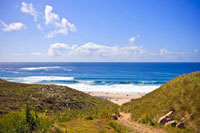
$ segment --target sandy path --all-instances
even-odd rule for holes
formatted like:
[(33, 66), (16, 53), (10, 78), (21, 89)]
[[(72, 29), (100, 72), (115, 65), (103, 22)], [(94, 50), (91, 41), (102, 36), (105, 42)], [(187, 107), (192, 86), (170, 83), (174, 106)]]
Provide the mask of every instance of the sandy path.
[[(125, 113), (121, 112), (120, 115), (121, 115), (118, 119), (117, 121), (123, 125), (130, 128), (131, 129), (140, 133), (168, 133), (162, 129), (155, 128), (150, 126), (135, 122), (130, 120), (131, 114), (129, 113)], [(136, 99), (141, 97), (145, 95), (143, 94), (130, 94), (114, 93), (97, 92), (89, 92), (90, 95), (104, 98), (108, 99), (110, 101), (119, 105), (123, 105), (121, 104), (128, 102), (132, 99)]]
[(140, 133), (168, 133), (162, 129), (154, 128), (147, 125), (142, 124), (132, 121), (130, 121), (130, 118), (131, 114), (129, 113), (122, 113), (121, 111), (120, 115), (121, 115), (118, 119), (117, 121), (123, 125), (132, 129)]

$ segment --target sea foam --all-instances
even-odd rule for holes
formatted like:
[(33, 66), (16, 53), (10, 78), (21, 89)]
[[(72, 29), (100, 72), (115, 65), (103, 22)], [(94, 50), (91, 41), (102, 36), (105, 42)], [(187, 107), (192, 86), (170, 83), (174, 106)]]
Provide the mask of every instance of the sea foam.
[[(66, 84), (59, 83), (59, 82), (53, 84), (59, 85), (66, 86), (76, 89), (80, 91), (87, 92), (100, 92), (119, 93), (148, 93), (160, 87), (160, 85), (144, 85), (126, 84), (113, 84), (107, 85), (109, 84), (99, 85), (94, 85), (94, 81), (90, 81), (85, 80), (87, 81), (78, 81), (78, 83), (70, 84), (66, 83)], [(3, 77), (1, 78), (3, 79), (16, 82), (29, 83), (40, 83), (43, 81), (51, 81), (48, 83), (51, 83), (53, 81), (77, 81), (73, 78), (75, 77), (70, 77), (52, 76), (29, 76), (27, 77), (11, 77), (7, 78)]]
[(74, 77), (63, 77), (59, 76), (61, 77), (57, 76), (30, 76), (26, 77), (17, 77), (3, 78), (2, 79), (13, 81), (17, 82), (30, 83), (37, 83), (43, 81), (69, 81), (74, 80)]
[(54, 69), (58, 69), (62, 67), (57, 66), (53, 66), (51, 67), (30, 67), (20, 68), (20, 70), (27, 70), (31, 71), (36, 70), (43, 70)]
[(145, 93), (145, 94), (150, 92), (160, 87), (160, 85), (146, 85), (140, 86), (142, 85), (127, 84), (123, 84), (107, 85), (93, 85), (83, 84), (79, 83), (81, 84), (58, 84), (61, 85), (66, 86), (76, 89), (80, 91), (87, 92), (100, 92), (117, 93), (129, 93), (127, 94), (133, 93), (131, 94)]

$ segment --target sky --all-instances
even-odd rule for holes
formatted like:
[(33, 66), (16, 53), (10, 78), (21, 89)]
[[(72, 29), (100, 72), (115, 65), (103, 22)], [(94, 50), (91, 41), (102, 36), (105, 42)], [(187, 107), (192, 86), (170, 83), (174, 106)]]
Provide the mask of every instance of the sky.
[(110, 0), (31, 0), (0, 0), (0, 62), (200, 62), (200, 0)]

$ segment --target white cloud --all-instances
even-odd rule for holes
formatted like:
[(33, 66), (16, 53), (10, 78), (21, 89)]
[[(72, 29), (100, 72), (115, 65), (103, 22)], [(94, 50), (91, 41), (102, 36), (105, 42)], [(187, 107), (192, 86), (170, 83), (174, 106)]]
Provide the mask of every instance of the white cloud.
[(171, 51), (168, 50), (164, 48), (162, 49), (160, 49), (160, 55), (166, 55), (171, 54)]
[(198, 49), (196, 49), (195, 48), (194, 53), (197, 53), (198, 51)]
[(0, 20), (0, 22), (3, 27), (3, 29), (2, 30), (6, 32), (11, 31), (15, 31), (19, 30), (23, 28), (26, 29), (25, 25), (22, 23), (17, 22), (15, 23), (7, 24)]
[(133, 45), (132, 44), (136, 41), (136, 38), (140, 38), (140, 35), (138, 35), (131, 37), (129, 40), (129, 44)]
[(45, 21), (46, 25), (51, 24), (52, 24), (57, 21), (59, 20), (59, 16), (56, 14), (51, 11), (53, 11), (53, 7), (48, 5), (46, 5), (44, 13), (45, 13)]
[(59, 43), (51, 44), (48, 50), (48, 55), (51, 56), (65, 55), (71, 57), (108, 57), (118, 57), (122, 58), (131, 57), (135, 57), (143, 55), (146, 52), (143, 46), (122, 46), (124, 47), (116, 46), (110, 46), (100, 45), (90, 42), (84, 44), (79, 46), (77, 45), (70, 45), (62, 43)]
[(135, 42), (136, 38), (135, 37), (131, 37), (129, 40), (129, 43), (132, 44)]
[(193, 53), (191, 53), (183, 51), (171, 51), (164, 48), (160, 49), (160, 55), (162, 56), (175, 57), (188, 57), (193, 56)]
[(69, 47), (67, 44), (57, 43), (53, 44), (51, 44), (48, 50), (48, 53), (46, 53), (50, 56), (60, 55), (62, 50), (65, 49), (67, 50)]
[(34, 21), (37, 21), (37, 17), (39, 16), (39, 12), (37, 12), (33, 6), (33, 4), (32, 3), (28, 3), (22, 2), (21, 5), (21, 12), (26, 13), (24, 14), (28, 14), (34, 17)]
[[(44, 32), (44, 28), (49, 28), (50, 30), (50, 31), (46, 36), (47, 38), (51, 38), (59, 34), (64, 35), (68, 35), (69, 32), (76, 32), (76, 28), (74, 24), (71, 23), (65, 18), (60, 19), (58, 14), (54, 13), (53, 11), (53, 7), (49, 5), (47, 5), (45, 6), (44, 15), (45, 23), (46, 27), (43, 27), (39, 24), (37, 24), (37, 29), (38, 29), (43, 32)], [(40, 13), (35, 9), (32, 3), (28, 3), (22, 2), (21, 5), (21, 12), (28, 14), (34, 17), (34, 20), (37, 21), (37, 17), (38, 19)]]
[(37, 24), (37, 28), (41, 31), (43, 32), (44, 30), (40, 24)]
[(46, 5), (45, 12), (45, 23), (48, 27), (49, 26), (55, 30), (52, 30), (52, 31), (48, 33), (47, 37), (50, 38), (51, 38), (57, 35), (58, 34), (60, 34), (67, 35), (69, 31), (74, 32), (76, 32), (76, 28), (74, 24), (72, 24), (69, 22), (68, 21), (66, 18), (62, 18), (60, 22), (60, 20), (59, 16), (55, 13), (51, 12), (53, 11), (53, 7), (48, 5)]
[(76, 29), (75, 25), (70, 23), (64, 18), (63, 18), (61, 22), (62, 23), (56, 23), (56, 24), (58, 28), (57, 29), (52, 31), (49, 33), (48, 33), (47, 37), (50, 38), (51, 38), (57, 35), (58, 34), (60, 34), (67, 35), (69, 31), (75, 32), (76, 30)]
[(40, 56), (42, 54), (39, 52), (33, 52), (31, 53), (30, 54), (30, 55), (35, 56)]

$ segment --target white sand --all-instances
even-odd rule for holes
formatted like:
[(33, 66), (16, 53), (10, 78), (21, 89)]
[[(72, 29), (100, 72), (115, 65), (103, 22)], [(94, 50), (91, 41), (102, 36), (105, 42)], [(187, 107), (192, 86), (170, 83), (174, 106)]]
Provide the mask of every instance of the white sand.
[(115, 103), (119, 105), (123, 105), (121, 104), (131, 101), (133, 99), (139, 98), (145, 95), (143, 94), (128, 94), (118, 93), (114, 93), (98, 92), (88, 92), (88, 94), (92, 95), (90, 96), (95, 96), (105, 98), (114, 103)]

